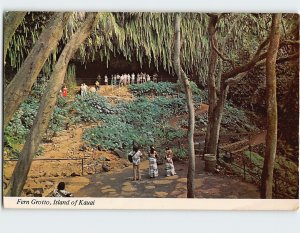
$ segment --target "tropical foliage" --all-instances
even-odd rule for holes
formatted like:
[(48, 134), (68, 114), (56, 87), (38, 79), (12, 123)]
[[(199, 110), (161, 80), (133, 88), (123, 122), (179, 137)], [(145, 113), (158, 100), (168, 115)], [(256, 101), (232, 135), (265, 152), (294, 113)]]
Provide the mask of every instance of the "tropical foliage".
[[(74, 46), (72, 56), (67, 47), (65, 54), (70, 55), (67, 59), (84, 64), (95, 61), (105, 62), (108, 67), (112, 57), (123, 57), (129, 61), (138, 61), (142, 70), (146, 65), (159, 72), (163, 70), (172, 75), (180, 69), (174, 69), (173, 59), (175, 52), (174, 25), (175, 17), (180, 15), (181, 21), (180, 29), (175, 32), (182, 37), (176, 48), (180, 48), (177, 54), (180, 65), (190, 78), (200, 84), (202, 89), (210, 88), (210, 97), (205, 90), (200, 90), (195, 83), (189, 82), (192, 89), (195, 106), (199, 105), (204, 101), (210, 101), (209, 115), (196, 116), (196, 125), (208, 125), (207, 133), (214, 122), (232, 131), (237, 129), (255, 130), (243, 110), (239, 110), (231, 103), (225, 102), (229, 86), (236, 84), (242, 79), (241, 85), (228, 94), (233, 103), (237, 103), (240, 107), (258, 110), (259, 117), (264, 116), (264, 103), (258, 98), (254, 107), (252, 96), (248, 105), (241, 97), (241, 93), (249, 96), (258, 93), (263, 97), (265, 88), (264, 81), (256, 81), (255, 78), (263, 79), (265, 75), (263, 67), (269, 42), (268, 37), (272, 20), (271, 14), (230, 14), (226, 13), (214, 14), (186, 13), (104, 13), (95, 14), (94, 23), (86, 27), (82, 42)], [(46, 136), (52, 136), (69, 124), (80, 122), (97, 122), (98, 126), (85, 132), (84, 139), (89, 146), (105, 149), (129, 149), (134, 141), (142, 145), (161, 144), (185, 136), (183, 131), (168, 124), (168, 120), (172, 115), (186, 113), (188, 99), (191, 103), (191, 98), (186, 99), (181, 83), (156, 83), (151, 82), (138, 85), (130, 85), (129, 89), (135, 98), (130, 102), (122, 102), (112, 106), (105, 98), (93, 93), (85, 97), (77, 96), (71, 105), (68, 99), (59, 98), (53, 113)], [(49, 113), (46, 117), (48, 120), (64, 77), (69, 89), (76, 91), (76, 68), (73, 64), (68, 67), (63, 61), (56, 69), (62, 73), (58, 82), (53, 72), (58, 59), (75, 34), (84, 24), (85, 13), (67, 13), (59, 35), (63, 32), (63, 37), (58, 36), (51, 49), (37, 70), (31, 77), (31, 83), (24, 78), (24, 83), (12, 79), (28, 56), (34, 45), (44, 45), (36, 43), (54, 13), (38, 12), (28, 12), (16, 30), (9, 45), (5, 62), (5, 78), (4, 85), (17, 83), (8, 96), (15, 96), (22, 104), (17, 111), (13, 109), (5, 124), (4, 135), (5, 146), (16, 156), (30, 129), (38, 129), (38, 127), (32, 127), (42, 95), (45, 91), (50, 75), (55, 82), (53, 96), (46, 99), (40, 106), (50, 106), (47, 111), (41, 110), (41, 115)], [(295, 61), (292, 66), (278, 66), (280, 70), (277, 88), (282, 89), (282, 99), (289, 101), (298, 95), (298, 88), (293, 89), (293, 95), (288, 95), (290, 86), (298, 86), (296, 82), (288, 79), (298, 80), (299, 22), (297, 14), (284, 14), (277, 26), (283, 32), (277, 49), (279, 57), (284, 59), (292, 54)], [(282, 120), (292, 111), (297, 116), (298, 109), (284, 107), (286, 102), (282, 101), (277, 105), (282, 111)], [(219, 127), (212, 127), (210, 138), (216, 139), (214, 144), (218, 143)], [(210, 65), (214, 63), (210, 56), (212, 52), (217, 53), (215, 57), (216, 66), (210, 70)], [(208, 26), (215, 19), (213, 34), (209, 33)], [(187, 152), (181, 147), (176, 153), (183, 157)], [(297, 134), (293, 136), (294, 148), (298, 147)], [(22, 74), (27, 74), (26, 70), (34, 69), (34, 65), (29, 65)], [(31, 90), (31, 87), (40, 71), (40, 76)], [(18, 99), (17, 91), (26, 95)], [(22, 87), (30, 83), (26, 90), (22, 92)], [(248, 75), (236, 77), (251, 70)], [(48, 121), (44, 121), (44, 130), (48, 125)], [(215, 44), (213, 44), (211, 35), (215, 36)], [(187, 121), (182, 121), (181, 125), (187, 125)], [(15, 114), (9, 124), (13, 112)], [(222, 115), (225, 106), (224, 117)], [(42, 134), (37, 133), (38, 138)], [(74, 54), (80, 44), (78, 51)]]
[[(130, 149), (133, 142), (145, 147), (155, 144), (162, 144), (168, 141), (172, 141), (176, 138), (184, 136), (186, 134), (179, 128), (170, 126), (167, 122), (170, 117), (175, 114), (182, 113), (184, 110), (185, 101), (181, 98), (169, 98), (164, 96), (160, 96), (150, 99), (146, 97), (139, 97), (131, 102), (122, 102), (113, 107), (107, 103), (104, 98), (97, 95), (90, 95), (87, 100), (78, 97), (75, 103), (76, 106), (84, 106), (81, 111), (76, 112), (81, 120), (88, 121), (99, 121), (100, 125), (85, 132), (84, 137), (88, 144), (94, 147), (100, 147), (107, 150), (119, 148), (120, 149)], [(97, 99), (97, 105), (93, 100)]]
[[(20, 107), (16, 112), (13, 117), (9, 124), (4, 131), (4, 145), (9, 148), (8, 153), (12, 153), (14, 156), (18, 156), (20, 149), (20, 145), (24, 143), (27, 135), (32, 127), (34, 118), (36, 116), (40, 101), (40, 97), (45, 90), (48, 80), (46, 76), (42, 76), (35, 84), (29, 97)], [(47, 135), (44, 136), (51, 139), (54, 134), (61, 130), (65, 128), (65, 126), (69, 121), (67, 117), (70, 109), (69, 105), (67, 104), (67, 100), (63, 98), (59, 98), (57, 104), (55, 108), (48, 128)]]

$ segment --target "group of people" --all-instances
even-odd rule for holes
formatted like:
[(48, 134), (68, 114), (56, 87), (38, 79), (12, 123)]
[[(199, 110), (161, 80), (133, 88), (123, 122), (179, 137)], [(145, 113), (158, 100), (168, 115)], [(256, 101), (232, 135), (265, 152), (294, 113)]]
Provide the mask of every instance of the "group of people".
[[(132, 158), (131, 161), (133, 165), (133, 180), (135, 181), (137, 180), (141, 180), (140, 168), (140, 164), (142, 155), (142, 153), (139, 149), (138, 146), (134, 146), (132, 151), (128, 155)], [(152, 178), (158, 177), (158, 166), (157, 164), (158, 154), (154, 147), (150, 145), (149, 158), (148, 156), (149, 164), (149, 177)], [(172, 150), (168, 147), (166, 147), (165, 152), (165, 166), (166, 176), (171, 176), (176, 175), (175, 169), (173, 161), (173, 154)]]
[(84, 83), (82, 83), (80, 87), (80, 93), (82, 97), (86, 96), (88, 91), (88, 86)]
[[(140, 180), (141, 180), (140, 166), (142, 154), (138, 146), (133, 146), (133, 150), (129, 153), (129, 155), (132, 159), (131, 161), (133, 165), (133, 181)], [(155, 146), (150, 146), (149, 157), (148, 155), (149, 165), (149, 176), (150, 178), (154, 178), (158, 177), (158, 167), (157, 160), (159, 155), (158, 154), (154, 147)], [(173, 161), (173, 154), (172, 150), (168, 147), (166, 147), (165, 152), (165, 168), (166, 174), (165, 172), (166, 177), (176, 175), (175, 169)], [(60, 182), (57, 187), (52, 193), (53, 198), (54, 197), (73, 197), (72, 193), (68, 192), (65, 188), (65, 184), (64, 182)]]
[[(141, 83), (148, 82), (152, 81), (157, 82), (157, 78), (158, 76), (159, 75), (155, 74), (152, 76), (148, 75), (150, 74), (142, 73), (142, 72), (135, 75), (133, 72), (130, 76), (130, 74), (123, 73), (125, 74), (119, 75), (120, 74), (111, 75), (110, 81), (107, 75), (105, 75), (103, 80), (105, 85), (107, 85), (110, 83), (110, 85), (114, 85), (125, 86), (129, 84), (137, 84)], [(97, 90), (97, 81), (100, 88), (101, 77), (99, 74), (97, 77), (97, 80), (95, 84)]]

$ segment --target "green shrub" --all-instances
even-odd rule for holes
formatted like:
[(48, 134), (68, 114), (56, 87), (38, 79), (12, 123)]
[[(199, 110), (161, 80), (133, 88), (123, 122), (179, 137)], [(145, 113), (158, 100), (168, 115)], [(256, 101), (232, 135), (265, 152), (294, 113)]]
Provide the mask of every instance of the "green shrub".
[[(276, 156), (275, 160), (274, 169), (274, 174), (277, 173), (274, 176), (274, 180), (276, 176), (278, 178), (280, 177), (279, 181), (285, 180), (290, 184), (294, 184), (295, 187), (299, 186), (298, 185), (298, 165), (293, 162), (282, 156)], [(250, 155), (250, 151), (245, 151), (244, 153), (245, 155), (251, 162), (254, 166), (255, 167), (251, 168), (251, 172), (256, 174), (258, 178), (259, 177), (260, 177), (262, 170), (264, 162), (264, 158), (259, 154), (254, 152), (251, 152), (251, 157)], [(292, 189), (292, 187), (291, 186), (288, 190), (286, 186), (282, 186), (282, 182), (278, 182), (278, 189), (285, 193), (295, 196), (296, 195), (296, 191)]]
[(96, 93), (89, 93), (87, 96), (83, 97), (81, 95), (77, 95), (75, 100), (72, 105), (72, 109), (75, 110), (75, 114), (72, 116), (77, 120), (75, 121), (92, 122), (96, 122), (103, 119), (107, 114), (111, 114), (116, 113), (120, 110), (114, 108), (107, 102), (106, 98), (103, 97)]
[(239, 131), (243, 130), (250, 131), (254, 131), (258, 129), (253, 125), (251, 124), (250, 120), (246, 115), (244, 111), (234, 107), (233, 106), (229, 104), (225, 104), (224, 112), (221, 124), (223, 125), (221, 126), (225, 128), (228, 130)]
[(174, 156), (180, 159), (183, 159), (187, 157), (188, 156), (188, 152), (187, 149), (183, 148), (178, 148), (174, 147), (173, 149), (172, 147), (172, 150), (174, 154)]
[[(42, 77), (35, 83), (30, 95), (25, 102), (22, 103), (17, 111), (16, 111), (7, 127), (4, 130), (4, 146), (10, 150), (10, 154), (14, 157), (18, 157), (20, 150), (20, 145), (24, 143), (27, 136), (32, 126), (37, 113), (39, 107), (40, 99), (45, 89), (47, 82), (47, 77)], [(52, 116), (48, 127), (47, 134), (53, 135), (53, 133), (63, 129), (67, 120), (67, 117), (69, 113), (70, 107), (67, 103), (65, 98), (61, 98), (59, 97)]]
[(121, 102), (111, 109), (110, 114), (103, 114), (97, 119), (101, 118), (101, 126), (99, 126), (85, 131), (83, 138), (88, 144), (94, 147), (100, 146), (106, 150), (118, 148), (125, 149), (130, 149), (132, 145), (133, 141), (143, 147), (147, 149), (150, 145), (163, 143), (167, 141), (171, 141), (176, 138), (184, 136), (184, 132), (180, 129), (174, 128), (166, 124), (168, 118), (174, 114), (177, 110), (177, 103), (174, 99), (160, 96), (150, 100), (150, 99), (143, 97), (138, 98), (131, 102)]
[[(139, 97), (140, 96), (149, 95), (151, 94), (159, 96), (160, 95), (173, 95), (182, 94), (184, 93), (183, 88), (184, 87), (179, 87), (179, 83), (163, 82), (156, 83), (154, 82), (144, 82), (146, 83), (138, 84), (133, 84), (129, 85), (129, 89), (134, 95)], [(190, 84), (193, 94), (194, 95), (202, 96), (202, 100), (207, 100), (207, 91), (200, 90), (195, 83), (191, 81)]]

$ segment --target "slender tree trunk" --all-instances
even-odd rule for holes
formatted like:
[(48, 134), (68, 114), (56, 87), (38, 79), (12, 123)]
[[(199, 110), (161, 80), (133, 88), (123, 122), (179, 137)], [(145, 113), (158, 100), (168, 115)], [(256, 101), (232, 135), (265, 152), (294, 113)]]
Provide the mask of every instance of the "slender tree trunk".
[(24, 146), (17, 164), (13, 173), (11, 181), (9, 185), (7, 195), (14, 196), (20, 196), (22, 190), (25, 184), (32, 161), (34, 155), (35, 155), (42, 138), (42, 137), (46, 131), (58, 97), (59, 91), (63, 83), (68, 64), (70, 60), (78, 48), (90, 34), (98, 20), (98, 13), (88, 13), (85, 21), (78, 31), (75, 33), (65, 47), (60, 56), (48, 83), (47, 89), (42, 97), (38, 112), (29, 135)]
[(217, 102), (211, 117), (212, 121), (212, 125), (210, 129), (210, 136), (207, 147), (207, 152), (213, 154), (217, 154), (217, 149), (219, 137), (221, 122), (223, 115), (225, 102), (226, 102), (227, 95), (229, 88), (229, 86), (223, 83), (222, 82), (220, 89), (220, 93), (219, 93)]
[(195, 118), (194, 107), (191, 88), (188, 78), (185, 73), (181, 67), (180, 58), (180, 17), (178, 12), (175, 17), (175, 28), (174, 63), (174, 69), (179, 79), (183, 84), (187, 103), (188, 109), (189, 118), (188, 125), (188, 146), (189, 162), (187, 178), (187, 198), (195, 198), (195, 187), (194, 183), (195, 169), (195, 161), (194, 140), (194, 136)]
[(271, 200), (272, 196), (273, 174), (275, 157), (276, 156), (277, 136), (277, 110), (276, 87), (276, 62), (277, 54), (279, 46), (280, 34), (280, 28), (281, 14), (272, 14), (272, 25), (270, 35), (270, 42), (267, 53), (266, 62), (266, 92), (267, 114), (267, 126), (266, 145), (264, 163), (261, 180), (261, 198), (267, 198)]
[(213, 150), (209, 149), (211, 144), (213, 144), (209, 142), (216, 136), (211, 132), (215, 130), (217, 126), (215, 120), (216, 115), (215, 112), (214, 114), (217, 103), (217, 99), (216, 78), (216, 68), (218, 56), (216, 52), (213, 48), (212, 42), (215, 46), (217, 46), (217, 42), (215, 32), (216, 28), (216, 24), (218, 20), (218, 16), (216, 15), (210, 15), (210, 18), (208, 26), (208, 30), (210, 45), (210, 54), (209, 58), (208, 77), (207, 81), (208, 85), (208, 102), (209, 106), (208, 113), (208, 123), (206, 133), (205, 144), (204, 153), (214, 153)]
[(9, 49), (9, 44), (16, 30), (23, 20), (27, 12), (22, 12), (17, 11), (13, 12), (9, 12), (5, 13), (4, 17), (3, 34), (3, 61), (5, 65), (5, 63), (6, 58), (8, 47)]
[(186, 97), (186, 99), (188, 107), (189, 118), (188, 123), (188, 146), (189, 160), (189, 164), (187, 178), (187, 197), (190, 198), (194, 198), (195, 196), (195, 187), (194, 183), (195, 171), (195, 160), (194, 139), (195, 118), (195, 116), (194, 105), (192, 95), (191, 87), (188, 79), (183, 70), (181, 68), (184, 83), (183, 81)]
[(41, 34), (38, 40), (25, 60), (18, 72), (13, 79), (5, 89), (4, 92), (4, 128), (8, 125), (14, 113), (20, 105), (26, 98), (30, 92), (33, 85), (45, 62), (51, 53), (56, 47), (63, 34), (63, 31), (71, 13), (66, 13), (58, 12), (60, 13), (55, 13), (46, 27)]

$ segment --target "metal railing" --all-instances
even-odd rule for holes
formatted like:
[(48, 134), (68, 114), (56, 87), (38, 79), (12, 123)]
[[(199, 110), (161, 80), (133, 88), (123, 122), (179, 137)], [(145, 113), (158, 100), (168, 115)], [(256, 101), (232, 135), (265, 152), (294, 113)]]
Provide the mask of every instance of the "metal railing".
[[(276, 168), (275, 170), (274, 168), (273, 179), (273, 190), (275, 197), (292, 198), (298, 198), (299, 194), (299, 189), (297, 185), (291, 183), (290, 181), (279, 175), (279, 173)], [(261, 182), (261, 175), (263, 168), (253, 163), (252, 163), (251, 159), (252, 151), (253, 146), (249, 145), (248, 144), (249, 158), (252, 166), (257, 169), (260, 170), (259, 174), (254, 172), (251, 170), (246, 168), (246, 161), (245, 156), (246, 155), (242, 154), (242, 163), (243, 163), (240, 167), (237, 163), (232, 163), (233, 154), (232, 151), (219, 148), (218, 149), (218, 162), (220, 162), (219, 157), (219, 151), (224, 151), (227, 156), (229, 152), (229, 158), (231, 162), (229, 163), (224, 162), (229, 166), (233, 166), (238, 168), (242, 170), (243, 172), (243, 179), (246, 180), (246, 176), (247, 174), (254, 179), (255, 183), (260, 184)], [(296, 188), (297, 191), (295, 196), (282, 192), (282, 191), (284, 191), (279, 189), (279, 182), (286, 184), (290, 187)], [(247, 150), (243, 150), (239, 152), (243, 152)]]

